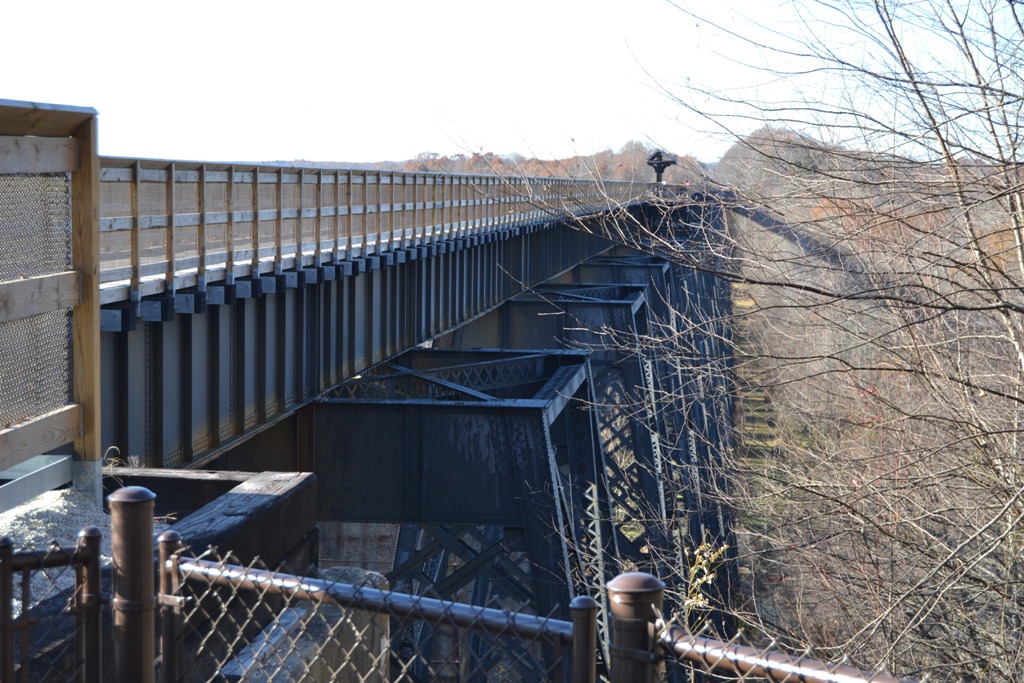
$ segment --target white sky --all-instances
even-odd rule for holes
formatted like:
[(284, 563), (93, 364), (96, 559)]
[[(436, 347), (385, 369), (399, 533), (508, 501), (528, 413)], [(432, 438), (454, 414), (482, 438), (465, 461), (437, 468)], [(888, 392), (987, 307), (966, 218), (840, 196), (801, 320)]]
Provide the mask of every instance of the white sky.
[[(105, 155), (213, 161), (279, 160), (362, 161), (408, 158), (425, 151), (447, 154), (485, 151), (551, 158), (591, 153), (635, 139), (710, 161), (720, 156), (728, 146), (702, 132), (710, 126), (660, 93), (659, 84), (676, 87), (690, 77), (730, 80), (738, 77), (717, 43), (709, 50), (709, 33), (664, 0), (518, 0), (502, 3), (485, 0), (294, 0), (271, 3), (224, 0), (179, 0), (155, 3), (138, 0), (50, 1), (6, 0), (0, 13), (5, 28), (0, 47), (0, 98), (95, 107), (100, 115), (100, 152)], [(744, 13), (767, 13), (773, 1), (737, 0)], [(720, 20), (730, 22), (730, 10), (723, 6)]]

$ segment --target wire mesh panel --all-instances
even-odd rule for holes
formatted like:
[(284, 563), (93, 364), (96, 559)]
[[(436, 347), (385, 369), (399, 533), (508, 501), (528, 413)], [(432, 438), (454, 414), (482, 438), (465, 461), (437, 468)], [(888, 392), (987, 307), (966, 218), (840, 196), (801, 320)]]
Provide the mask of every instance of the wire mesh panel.
[(14, 615), (13, 627), (16, 631), (14, 656), (19, 674), (28, 673), (33, 681), (63, 681), (74, 680), (81, 663), (75, 661), (74, 648), (77, 626), (74, 619), (68, 618), (64, 613), (69, 601), (66, 592), (66, 583), (73, 583), (75, 571), (70, 565), (57, 568), (26, 570), (16, 577), (17, 586), (12, 603)]
[(60, 310), (16, 320), (0, 322), (0, 430), (60, 408), (71, 402), (72, 318), (69, 310)]
[(182, 627), (175, 653), (166, 647), (162, 660), (177, 656), (182, 665), (179, 680), (190, 681), (557, 681), (570, 680), (572, 623), (546, 619), (387, 591), (382, 576), (357, 570), (311, 579), (230, 564), (210, 552), (198, 559), (178, 558), (175, 596), (180, 598)]
[(29, 175), (22, 174), (0, 175), (0, 242), (3, 246), (4, 257), (0, 262), (0, 281), (63, 272), (71, 268), (71, 211), (70, 174), (55, 174)]
[[(71, 269), (71, 186), (70, 173), (32, 175), (22, 174), (0, 175), (0, 278), (1, 282), (61, 273)], [(24, 318), (0, 322), (0, 430), (67, 405), (70, 401), (72, 344), (71, 314), (67, 309)]]

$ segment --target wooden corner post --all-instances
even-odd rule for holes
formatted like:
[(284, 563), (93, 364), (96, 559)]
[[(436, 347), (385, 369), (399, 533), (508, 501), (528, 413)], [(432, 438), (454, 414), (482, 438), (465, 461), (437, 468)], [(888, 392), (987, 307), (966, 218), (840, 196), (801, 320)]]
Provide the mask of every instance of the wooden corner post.
[(97, 143), (97, 119), (94, 115), (83, 121), (74, 134), (79, 150), (79, 168), (72, 175), (72, 262), (80, 278), (81, 300), (73, 310), (73, 350), (74, 366), (73, 399), (81, 408), (81, 434), (75, 442), (74, 486), (94, 499), (99, 507), (102, 503), (102, 466), (100, 413), (101, 399), (100, 364), (100, 309), (99, 300), (100, 266), (99, 226), (100, 214), (100, 168)]
[[(94, 109), (0, 100), (0, 191), (22, 200), (8, 202), (13, 208), (0, 216), (0, 250), (6, 262), (0, 277), (0, 319), (2, 347), (0, 353), (11, 354), (25, 366), (22, 381), (44, 387), (39, 400), (22, 401), (20, 396), (0, 396), (0, 470), (10, 469), (30, 459), (73, 444), (74, 454), (70, 476), (77, 488), (88, 491), (99, 506), (101, 499), (99, 245), (99, 168), (96, 113)], [(43, 212), (24, 196), (38, 197), (68, 191), (71, 206), (64, 205), (67, 212)], [(37, 362), (40, 353), (66, 353), (71, 361), (68, 374), (51, 362)], [(26, 247), (41, 242), (63, 256), (39, 261)], [(65, 236), (70, 240), (70, 267), (67, 261), (66, 241), (59, 247)], [(19, 340), (27, 337), (41, 348)], [(54, 324), (62, 317), (70, 322)]]

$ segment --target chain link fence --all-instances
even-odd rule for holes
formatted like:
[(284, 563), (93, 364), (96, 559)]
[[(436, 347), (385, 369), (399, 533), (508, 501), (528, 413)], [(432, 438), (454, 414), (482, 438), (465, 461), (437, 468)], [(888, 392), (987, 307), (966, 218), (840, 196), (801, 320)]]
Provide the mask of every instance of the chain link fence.
[[(609, 642), (597, 644), (598, 603), (588, 596), (575, 597), (570, 606), (571, 621), (452, 602), (388, 590), (381, 575), (354, 569), (312, 579), (242, 563), (212, 550), (192, 558), (173, 529), (160, 535), (155, 586), (152, 544), (153, 493), (131, 486), (110, 496), (113, 558), (111, 597), (101, 594), (100, 529), (91, 526), (81, 531), (77, 548), (15, 551), (11, 539), (0, 539), (0, 683), (42, 681), (162, 683), (243, 681), (289, 683), (294, 681), (511, 682), (640, 683), (722, 680), (839, 683), (913, 683), (885, 674), (867, 673), (851, 667), (700, 636), (662, 620), (663, 583), (647, 573), (620, 574), (608, 584)], [(114, 655), (102, 666), (108, 648)]]
[(843, 663), (826, 663), (807, 656), (791, 656), (778, 651), (773, 645), (759, 648), (739, 643), (739, 635), (729, 642), (692, 634), (689, 630), (663, 618), (664, 583), (649, 574), (629, 573), (616, 576), (607, 586), (611, 615), (611, 683), (698, 682), (725, 680), (742, 682), (809, 683), (915, 683), (910, 679), (898, 678), (885, 673), (866, 672)]
[(41, 550), (14, 551), (14, 542), (8, 537), (0, 538), (0, 681), (37, 681), (100, 683), (101, 654), (100, 529), (86, 526), (80, 533), (77, 547), (69, 550), (54, 546)]
[(655, 680), (670, 682), (681, 681), (713, 681), (724, 680), (748, 683), (915, 683), (912, 679), (899, 678), (885, 673), (867, 672), (842, 663), (826, 663), (807, 656), (790, 656), (770, 647), (755, 648), (738, 643), (738, 636), (733, 641), (724, 641), (692, 635), (684, 629), (670, 625), (659, 624), (657, 646), (662, 656), (661, 666), (655, 670)]
[[(311, 579), (232, 563), (230, 554), (220, 558), (212, 549), (198, 558), (184, 556), (177, 535), (169, 531), (161, 537), (162, 570), (160, 602), (165, 625), (161, 637), (161, 663), (166, 681), (496, 681), (589, 680), (572, 677), (573, 623), (388, 591), (381, 576), (366, 571)], [(581, 615), (592, 623), (596, 620), (596, 602), (584, 601)], [(356, 584), (336, 579), (358, 579)]]

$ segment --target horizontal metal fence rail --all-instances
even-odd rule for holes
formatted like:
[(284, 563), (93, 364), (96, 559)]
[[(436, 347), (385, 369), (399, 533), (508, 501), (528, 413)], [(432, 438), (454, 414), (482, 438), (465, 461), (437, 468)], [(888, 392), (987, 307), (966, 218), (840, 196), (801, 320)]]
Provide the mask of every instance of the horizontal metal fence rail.
[[(902, 679), (883, 673), (872, 673), (841, 664), (832, 664), (805, 657), (794, 657), (765, 648), (756, 648), (694, 635), (663, 617), (665, 583), (650, 574), (634, 572), (619, 575), (607, 584), (611, 617), (611, 652), (610, 683), (653, 683), (657, 680), (679, 680), (679, 673), (685, 680), (692, 680), (688, 674), (690, 668), (708, 673), (713, 680), (720, 678), (741, 681), (765, 680), (787, 683), (798, 681), (810, 683), (915, 683), (910, 679)], [(663, 669), (666, 664), (676, 663), (675, 671)]]
[[(14, 542), (8, 537), (0, 538), (0, 681), (31, 680), (73, 680), (79, 683), (100, 683), (102, 670), (101, 623), (103, 598), (101, 594), (100, 566), (101, 558), (100, 549), (101, 531), (96, 527), (86, 527), (80, 532), (76, 548), (71, 550), (54, 547), (43, 550), (14, 551)], [(58, 592), (54, 576), (42, 574), (44, 569), (72, 568), (75, 573), (74, 593), (70, 603), (60, 616), (73, 615), (74, 626), (70, 637), (60, 634), (52, 622), (52, 610), (42, 615), (36, 613), (40, 598), (52, 603)], [(62, 663), (60, 644), (73, 646), (72, 654)], [(41, 652), (47, 656), (32, 669), (33, 662)], [(15, 616), (14, 605), (20, 603), (19, 614)], [(40, 632), (34, 632), (33, 627), (39, 625)]]
[[(241, 616), (239, 634), (251, 633), (241, 641), (230, 635), (226, 636), (235, 646), (217, 659), (216, 674), (235, 669), (246, 656), (232, 649), (245, 644), (251, 649), (261, 636), (252, 637), (252, 626), (260, 612), (268, 623), (263, 632), (290, 633), (282, 607), (296, 605), (298, 601), (310, 601), (317, 605), (333, 605), (391, 619), (393, 625), (421, 624), (487, 634), (503, 639), (494, 643), (517, 643), (505, 654), (517, 657), (537, 646), (559, 653), (543, 665), (551, 667), (540, 677), (546, 680), (594, 683), (595, 665), (597, 601), (580, 596), (572, 604), (573, 622), (384, 590), (372, 587), (333, 582), (181, 555), (181, 538), (170, 530), (160, 536), (161, 636), (162, 681), (179, 681), (206, 675), (190, 669), (190, 664), (207, 655), (200, 653), (209, 645), (205, 638), (199, 650), (186, 652), (184, 632), (186, 622), (204, 614), (203, 605), (209, 599), (217, 614), (205, 614), (221, 628), (230, 630), (228, 612), (244, 591), (254, 602), (248, 615)], [(335, 674), (346, 680), (378, 680), (386, 670), (379, 659), (372, 664), (374, 671), (360, 671), (354, 661), (342, 662)], [(284, 646), (285, 653), (260, 673), (276, 680), (293, 680), (283, 666), (288, 652), (302, 648), (294, 643)], [(438, 659), (436, 652), (428, 664), (450, 671), (459, 667), (458, 658), (449, 660), (451, 653)], [(229, 591), (215, 598), (184, 589), (196, 583)], [(393, 672), (397, 680), (419, 680), (407, 667), (414, 667), (410, 661)], [(364, 649), (371, 652), (376, 634), (356, 633)], [(388, 635), (390, 657), (399, 656), (393, 640), (398, 633)], [(348, 643), (348, 655), (356, 658), (357, 643)], [(270, 608), (276, 598), (283, 598), (285, 602)], [(359, 632), (350, 622), (348, 632)], [(189, 613), (183, 609), (187, 602), (192, 607)], [(474, 675), (484, 674), (483, 670), (473, 669)], [(298, 676), (304, 681), (309, 671)]]
[(887, 674), (865, 672), (853, 667), (827, 663), (813, 659), (792, 657), (784, 654), (693, 635), (676, 626), (670, 626), (660, 631), (659, 643), (666, 652), (682, 660), (698, 664), (704, 669), (718, 673), (729, 672), (740, 676), (740, 681), (749, 678), (763, 678), (781, 683), (797, 681), (812, 683), (915, 683), (910, 679), (898, 678)]
[[(102, 680), (102, 609), (110, 603), (121, 613), (119, 628), (141, 643), (154, 643), (156, 621), (159, 625), (159, 657), (125, 646), (124, 634), (114, 634), (113, 680), (154, 682), (158, 663), (162, 682), (185, 680), (185, 606), (199, 614), (205, 597), (182, 589), (196, 584), (229, 590), (226, 594), (208, 595), (215, 612), (203, 632), (204, 637), (228, 627), (224, 618), (235, 595), (247, 591), (250, 608), (276, 620), (275, 598), (327, 604), (406, 621), (437, 624), (521, 641), (520, 652), (534, 645), (549, 646), (558, 653), (539, 678), (584, 683), (596, 681), (598, 602), (583, 595), (571, 601), (572, 622), (337, 582), (302, 577), (183, 555), (182, 536), (170, 529), (159, 536), (159, 590), (153, 591), (151, 555), (153, 493), (130, 486), (111, 495), (113, 559), (122, 576), (113, 582), (113, 596), (108, 600), (102, 595), (100, 577), (100, 529), (84, 527), (74, 550), (57, 548), (15, 552), (12, 539), (0, 538), (0, 680), (71, 680), (92, 683)], [(610, 683), (651, 683), (664, 679), (665, 660), (739, 681), (766, 680), (788, 683), (798, 681), (821, 683), (908, 683), (912, 680), (694, 635), (660, 618), (664, 584), (650, 574), (626, 573), (608, 583), (608, 604), (611, 614)], [(76, 580), (70, 608), (35, 615), (31, 572), (73, 566)], [(73, 652), (65, 657), (54, 646), (72, 640), (51, 628), (69, 612), (74, 616)], [(245, 628), (229, 635), (232, 647), (251, 647), (261, 634)], [(28, 671), (29, 659), (41, 653), (51, 655), (44, 664), (50, 668)], [(15, 618), (16, 574), (20, 572), (20, 614)], [(442, 659), (430, 663), (450, 669), (459, 663)], [(342, 669), (364, 680), (343, 661)], [(395, 672), (400, 680), (407, 680), (405, 669)], [(41, 640), (31, 628), (43, 626)], [(153, 619), (153, 608), (159, 609), (159, 620)], [(382, 680), (378, 669), (370, 679)], [(288, 679), (284, 670), (275, 680)], [(668, 680), (679, 680), (675, 671)]]
[(203, 578), (214, 584), (258, 591), (262, 594), (284, 594), (296, 599), (320, 601), (375, 612), (384, 612), (399, 619), (442, 620), (464, 628), (486, 631), (495, 634), (514, 635), (531, 640), (545, 639), (557, 645), (568, 646), (573, 645), (573, 626), (571, 622), (430, 598), (359, 586), (330, 582), (193, 558), (181, 558), (178, 562), (179, 571), (190, 579)]
[(444, 174), (103, 158), (101, 162), (101, 302), (106, 304), (194, 287), (202, 289), (209, 283), (303, 267), (311, 267), (387, 251), (425, 245), (520, 226), (546, 219), (585, 215), (638, 202), (651, 187), (646, 183), (506, 176)]

